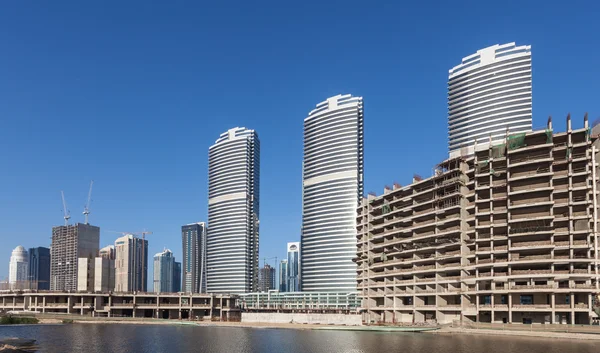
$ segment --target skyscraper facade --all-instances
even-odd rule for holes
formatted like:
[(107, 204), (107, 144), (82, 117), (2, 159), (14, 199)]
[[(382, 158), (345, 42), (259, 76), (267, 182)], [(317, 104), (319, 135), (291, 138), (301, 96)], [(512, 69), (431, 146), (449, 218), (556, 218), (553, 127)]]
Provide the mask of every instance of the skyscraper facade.
[(207, 235), (207, 291), (211, 293), (244, 293), (258, 290), (259, 219), (260, 142), (256, 131), (244, 128), (233, 128), (222, 134), (209, 149), (209, 196), (208, 207), (209, 227)]
[(288, 286), (287, 282), (288, 278), (287, 275), (288, 261), (286, 260), (281, 260), (279, 268), (279, 291), (282, 292), (287, 292), (288, 290)]
[(115, 291), (119, 292), (140, 291), (147, 291), (147, 275), (148, 241), (144, 239), (138, 238), (129, 234), (115, 240)]
[(159, 293), (169, 293), (173, 292), (173, 281), (174, 275), (175, 259), (173, 254), (170, 250), (166, 249), (162, 253), (157, 253), (154, 257), (154, 275), (153, 279), (154, 285), (154, 292)]
[(11, 288), (16, 288), (18, 283), (24, 285), (28, 278), (28, 254), (24, 247), (19, 245), (13, 250), (10, 258), (9, 269), (9, 284)]
[(303, 200), (300, 285), (303, 291), (311, 291), (352, 292), (356, 291), (356, 264), (352, 261), (355, 256), (357, 247), (356, 232), (356, 210), (363, 193), (363, 98), (350, 95), (337, 95), (317, 104), (316, 108), (310, 112), (304, 123)]
[(182, 266), (181, 262), (174, 262), (173, 279), (173, 292), (181, 292), (181, 280), (182, 274), (181, 269), (182, 271)]
[(516, 46), (514, 42), (502, 45), (496, 45), (482, 49), (464, 58), (460, 64), (449, 70), (448, 91), (448, 131), (450, 157), (457, 157), (461, 155), (472, 155), (474, 151), (474, 144), (485, 144), (504, 139), (507, 132), (516, 133), (532, 131), (532, 91), (531, 46)]
[(182, 291), (189, 293), (206, 293), (206, 242), (207, 228), (205, 222), (198, 222), (189, 224), (182, 226), (182, 242), (183, 256), (182, 265), (183, 276)]
[(100, 228), (87, 224), (78, 223), (74, 225), (70, 225), (53, 227), (52, 232), (52, 243), (50, 251), (51, 268), (50, 279), (50, 289), (57, 291), (76, 291), (78, 284), (78, 258), (93, 258), (97, 256), (99, 250)]
[(259, 292), (267, 292), (270, 290), (274, 290), (276, 285), (276, 270), (268, 264), (265, 264), (263, 268), (260, 269), (259, 274)]
[(287, 286), (287, 291), (291, 292), (295, 292), (300, 291), (299, 283), (300, 265), (300, 242), (292, 242), (287, 244), (287, 278), (286, 282)]
[(30, 248), (28, 252), (29, 256), (29, 261), (28, 280), (31, 281), (31, 288), (41, 290), (50, 290), (50, 249), (45, 247), (37, 247), (35, 248)]

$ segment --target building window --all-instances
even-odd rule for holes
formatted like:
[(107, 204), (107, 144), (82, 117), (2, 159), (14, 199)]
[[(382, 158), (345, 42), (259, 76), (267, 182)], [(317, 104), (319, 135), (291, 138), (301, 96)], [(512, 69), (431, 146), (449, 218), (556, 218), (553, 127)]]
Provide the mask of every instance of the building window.
[(531, 295), (521, 295), (520, 298), (520, 304), (523, 305), (532, 305), (533, 303), (533, 296)]

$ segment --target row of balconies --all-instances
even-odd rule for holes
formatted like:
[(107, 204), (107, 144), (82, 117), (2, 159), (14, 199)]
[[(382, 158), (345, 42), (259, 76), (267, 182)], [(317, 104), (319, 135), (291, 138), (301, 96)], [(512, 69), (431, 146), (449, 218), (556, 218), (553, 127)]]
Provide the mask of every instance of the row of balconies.
[[(446, 310), (457, 311), (463, 310), (467, 311), (476, 310), (489, 310), (508, 311), (510, 306), (506, 304), (478, 304), (480, 305), (472, 304), (447, 304), (440, 305), (430, 304), (418, 304), (410, 305), (396, 304), (391, 302), (387, 305), (384, 303), (375, 303), (371, 305), (368, 305), (367, 309), (373, 309), (377, 308), (391, 310), (417, 310), (421, 309), (442, 311)], [(589, 305), (585, 303), (574, 303), (572, 304), (554, 304), (554, 308), (551, 304), (513, 304), (510, 307), (513, 310), (520, 311), (525, 310), (529, 311), (534, 310), (562, 310), (566, 309), (571, 310), (590, 310)]]
[[(508, 251), (507, 246), (499, 246), (494, 250), (490, 250), (486, 247), (475, 252), (466, 252), (461, 255), (459, 250), (453, 252), (453, 254), (445, 254), (435, 255), (431, 253), (421, 257), (416, 256), (409, 258), (404, 258), (385, 260), (385, 259), (380, 262), (376, 262), (370, 267), (377, 268), (403, 264), (416, 264), (424, 262), (435, 262), (464, 256), (468, 258), (483, 254), (505, 253)], [(505, 257), (497, 258), (477, 258), (477, 264), (505, 262), (531, 261), (534, 260), (570, 260), (593, 259), (592, 255), (585, 253), (574, 253), (573, 255), (565, 254), (554, 254), (550, 253), (531, 255), (523, 255), (517, 252), (510, 252), (510, 259)], [(572, 246), (580, 250), (580, 247), (589, 248), (590, 245), (584, 241), (579, 241)], [(449, 264), (439, 264), (439, 268), (454, 266), (454, 262)], [(372, 254), (376, 258), (377, 260), (377, 255)]]

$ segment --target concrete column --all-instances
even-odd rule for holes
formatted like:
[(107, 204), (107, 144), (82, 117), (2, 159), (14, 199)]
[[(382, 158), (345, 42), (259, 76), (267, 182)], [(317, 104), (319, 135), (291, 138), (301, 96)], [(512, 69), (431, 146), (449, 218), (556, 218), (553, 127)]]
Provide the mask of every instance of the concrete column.
[(588, 324), (592, 325), (592, 321), (593, 305), (593, 298), (592, 294), (588, 294)]
[(223, 321), (223, 299), (222, 297), (218, 300), (220, 300), (220, 321)]
[(73, 297), (69, 296), (67, 298), (67, 313), (70, 314), (71, 312), (72, 302), (72, 298)]
[(42, 299), (42, 313), (45, 313), (46, 305), (46, 296), (43, 296)]
[(570, 298), (570, 308), (573, 309), (574, 309), (575, 306), (574, 301), (574, 297), (575, 297), (573, 293), (571, 293), (569, 294)]
[(508, 294), (508, 323), (512, 323), (512, 294)]
[(555, 312), (555, 293), (552, 293), (551, 296), (551, 324), (555, 324), (556, 323), (555, 320), (556, 313)]
[[(492, 307), (491, 316), (491, 323), (494, 323), (495, 311), (494, 303), (495, 303), (494, 299), (494, 295), (492, 291), (492, 294), (490, 296), (490, 302)], [(494, 285), (493, 283), (492, 285)]]
[(84, 313), (84, 298), (85, 297), (81, 296), (81, 302), (80, 300), (81, 306), (80, 311), (80, 315), (83, 315)]

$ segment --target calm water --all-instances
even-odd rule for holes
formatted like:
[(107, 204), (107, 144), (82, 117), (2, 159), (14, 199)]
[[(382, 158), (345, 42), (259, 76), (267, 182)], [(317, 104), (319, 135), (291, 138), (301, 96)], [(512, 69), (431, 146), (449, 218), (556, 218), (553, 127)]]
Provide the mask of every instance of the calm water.
[(246, 353), (392, 353), (480, 353), (596, 353), (600, 352), (600, 344), (595, 342), (512, 337), (493, 337), (469, 335), (447, 335), (329, 331), (312, 331), (281, 329), (254, 329), (219, 327), (170, 326), (148, 325), (129, 325), (75, 324), (64, 325), (0, 326), (0, 337), (16, 337), (37, 339), (40, 345), (40, 352), (71, 352), (100, 353), (113, 352), (117, 353), (140, 352), (148, 353), (161, 352)]

